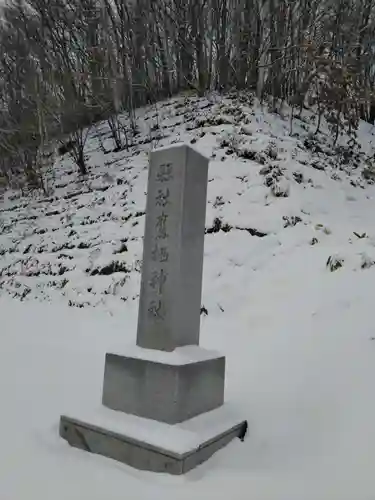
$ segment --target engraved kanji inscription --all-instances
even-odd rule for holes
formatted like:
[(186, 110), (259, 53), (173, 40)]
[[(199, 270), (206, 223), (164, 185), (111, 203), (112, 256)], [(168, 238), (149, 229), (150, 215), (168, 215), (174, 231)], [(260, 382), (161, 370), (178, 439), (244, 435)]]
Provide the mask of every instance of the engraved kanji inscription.
[(173, 179), (173, 165), (170, 163), (165, 163), (160, 165), (157, 172), (156, 179), (159, 182), (167, 182)]
[(167, 189), (159, 189), (157, 193), (155, 201), (157, 206), (166, 207), (170, 202), (169, 197), (170, 199), (170, 192), (169, 188), (165, 188)]
[(166, 315), (166, 309), (164, 303), (160, 300), (152, 300), (149, 305), (148, 309), (148, 313), (150, 317), (160, 320), (164, 320)]
[(169, 236), (167, 232), (167, 225), (168, 215), (163, 212), (158, 216), (157, 216), (155, 228), (156, 230), (156, 238), (159, 239), (165, 239)]
[(166, 283), (168, 274), (166, 273), (164, 269), (160, 269), (162, 270), (153, 271), (149, 283), (151, 287), (158, 295), (162, 295), (165, 283)]
[(169, 252), (167, 247), (163, 246), (159, 246), (156, 242), (151, 253), (151, 257), (154, 262), (158, 262), (163, 263), (168, 262), (169, 258)]

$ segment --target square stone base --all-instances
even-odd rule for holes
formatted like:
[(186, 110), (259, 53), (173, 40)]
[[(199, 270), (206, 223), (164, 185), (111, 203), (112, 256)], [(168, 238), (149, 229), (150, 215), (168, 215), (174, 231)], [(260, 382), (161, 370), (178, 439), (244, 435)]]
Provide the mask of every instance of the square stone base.
[(223, 407), (206, 414), (195, 418), (182, 424), (174, 426), (127, 415), (121, 415), (109, 410), (104, 410), (112, 414), (116, 413), (116, 419), (110, 418), (101, 418), (79, 419), (66, 416), (62, 416), (60, 422), (60, 436), (68, 442), (71, 446), (116, 460), (140, 470), (180, 475), (185, 473), (204, 462), (233, 439), (242, 436), (246, 423), (237, 419), (232, 415), (228, 414), (227, 408)]
[(106, 354), (102, 401), (103, 405), (113, 410), (117, 410), (129, 414), (171, 424), (179, 423), (217, 408), (223, 404), (224, 400), (225, 366), (225, 357), (214, 352), (207, 351), (197, 346), (186, 346), (169, 353), (135, 347), (125, 355)]

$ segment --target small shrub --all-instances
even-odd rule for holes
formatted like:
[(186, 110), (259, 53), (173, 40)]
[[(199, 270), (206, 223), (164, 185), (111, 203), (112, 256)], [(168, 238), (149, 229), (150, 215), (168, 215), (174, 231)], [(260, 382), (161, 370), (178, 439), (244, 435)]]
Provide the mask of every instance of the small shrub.
[(375, 261), (366, 254), (364, 252), (361, 256), (361, 269), (368, 269), (373, 266), (375, 265)]
[(303, 176), (304, 175), (300, 172), (293, 172), (293, 177), (295, 181), (299, 184), (302, 184), (304, 179)]
[(117, 261), (113, 261), (109, 263), (109, 264), (102, 267), (91, 270), (90, 275), (93, 276), (101, 275), (103, 276), (107, 276), (120, 272), (125, 273), (129, 273), (129, 270), (124, 263)]
[(216, 208), (225, 204), (225, 202), (222, 196), (217, 196), (213, 204), (213, 207)]
[(332, 272), (336, 271), (342, 267), (343, 267), (344, 261), (344, 259), (337, 255), (333, 255), (329, 257), (326, 264), (327, 268)]
[(369, 183), (374, 183), (375, 181), (375, 169), (374, 165), (368, 163), (366, 167), (363, 169), (362, 173), (362, 177)]
[(67, 142), (63, 142), (58, 148), (58, 154), (62, 156), (69, 152), (71, 152), (76, 146), (76, 141), (72, 140), (68, 140)]
[(288, 197), (290, 193), (290, 189), (288, 184), (284, 182), (273, 182), (272, 186), (271, 187), (271, 192), (275, 197), (279, 197), (284, 198)]
[(264, 167), (259, 171), (260, 175), (264, 175), (265, 176), (271, 173), (273, 168), (271, 165), (268, 165)]
[(213, 222), (213, 224), (211, 228), (206, 229), (206, 234), (211, 234), (221, 232), (219, 231), (227, 232), (231, 231), (232, 228), (233, 227), (226, 223), (224, 225), (222, 221), (220, 218), (215, 218)]
[(287, 217), (289, 216), (284, 216), (281, 218), (285, 221), (284, 226), (284, 228), (297, 226), (296, 225), (301, 222), (302, 222), (302, 220), (299, 216), (295, 216)]

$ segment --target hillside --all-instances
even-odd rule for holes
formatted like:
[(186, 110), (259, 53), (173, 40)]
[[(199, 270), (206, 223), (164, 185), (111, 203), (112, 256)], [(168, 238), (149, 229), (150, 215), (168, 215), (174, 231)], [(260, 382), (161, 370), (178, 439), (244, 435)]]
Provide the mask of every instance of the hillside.
[[(90, 130), (86, 151), (90, 174), (80, 179), (68, 154), (58, 158), (53, 169), (47, 173), (50, 196), (21, 198), (16, 192), (6, 192), (0, 202), (0, 304), (2, 331), (0, 338), (0, 393), (3, 403), (0, 461), (0, 497), (9, 500), (121, 499), (126, 494), (138, 500), (150, 500), (160, 496), (170, 500), (197, 499), (316, 500), (366, 500), (373, 498), (375, 447), (373, 388), (375, 357), (372, 290), (375, 279), (375, 187), (360, 175), (373, 146), (372, 126), (362, 122), (358, 139), (364, 153), (348, 157), (344, 136), (339, 153), (335, 152), (325, 126), (315, 141), (311, 136), (317, 126), (308, 112), (294, 121), (291, 135), (289, 115), (274, 115), (246, 97), (235, 99), (213, 96), (209, 98), (176, 98), (138, 111), (139, 132), (128, 151), (113, 152), (113, 143), (105, 123)], [(73, 450), (58, 438), (57, 426), (59, 415), (72, 405), (100, 404), (104, 352), (135, 341), (143, 233), (148, 157), (149, 149), (185, 140), (210, 158), (202, 307), (201, 344), (224, 352), (228, 360), (226, 397), (250, 423), (246, 443), (235, 442), (197, 470), (179, 479), (140, 473), (118, 464)]]

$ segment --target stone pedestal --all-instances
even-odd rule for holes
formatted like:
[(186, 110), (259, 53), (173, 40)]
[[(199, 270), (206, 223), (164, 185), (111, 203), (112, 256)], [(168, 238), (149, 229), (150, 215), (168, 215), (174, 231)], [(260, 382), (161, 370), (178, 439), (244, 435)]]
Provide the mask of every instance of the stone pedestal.
[(110, 354), (106, 356), (102, 402), (106, 407), (127, 413), (171, 424), (175, 424), (220, 407), (224, 403), (225, 358), (216, 353), (212, 353), (196, 347), (177, 348), (173, 353), (166, 353), (160, 361), (151, 351), (149, 358), (144, 357), (147, 350), (141, 349), (136, 350), (128, 356)]

